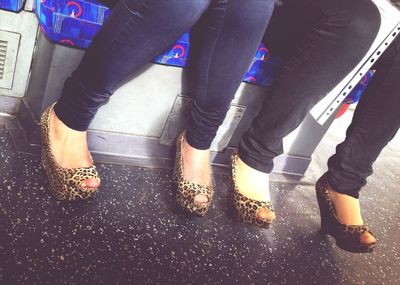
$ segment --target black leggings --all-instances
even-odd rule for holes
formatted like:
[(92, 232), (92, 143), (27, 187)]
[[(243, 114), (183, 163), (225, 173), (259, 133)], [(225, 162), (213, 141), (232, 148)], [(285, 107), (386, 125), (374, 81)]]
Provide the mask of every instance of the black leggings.
[(119, 83), (129, 75), (136, 72), (157, 55), (165, 50), (194, 25), (192, 31), (188, 73), (196, 84), (192, 95), (194, 100), (186, 135), (188, 143), (199, 150), (209, 148), (218, 128), (222, 124), (231, 101), (256, 51), (273, 10), (274, 0), (246, 0), (244, 4), (242, 0), (120, 0), (113, 9), (112, 13), (96, 36), (77, 69), (65, 83), (62, 95), (55, 107), (56, 115), (70, 128), (81, 131), (85, 131), (101, 105), (113, 94)]
[[(243, 137), (239, 146), (239, 154), (245, 163), (258, 170), (269, 173), (273, 167), (273, 158), (283, 153), (282, 139), (300, 125), (311, 108), (349, 73), (365, 55), (379, 30), (380, 16), (378, 9), (370, 0), (294, 0), (285, 2), (282, 8), (275, 11), (265, 37), (266, 43), (273, 53), (281, 54), (285, 60), (284, 66), (270, 93), (265, 101), (261, 111), (254, 120), (251, 127)], [(358, 197), (360, 188), (366, 183), (366, 177), (372, 173), (372, 165), (383, 148), (396, 133), (400, 125), (400, 38), (395, 41), (374, 65), (376, 72), (361, 99), (344, 142), (337, 146), (336, 153), (328, 161), (328, 179), (332, 187), (338, 192)]]

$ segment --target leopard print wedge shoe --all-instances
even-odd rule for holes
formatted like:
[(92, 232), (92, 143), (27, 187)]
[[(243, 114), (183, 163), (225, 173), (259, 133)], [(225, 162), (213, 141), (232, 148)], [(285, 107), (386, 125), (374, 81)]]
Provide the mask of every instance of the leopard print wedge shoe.
[[(175, 162), (174, 171), (174, 178), (177, 188), (176, 196), (176, 200), (178, 204), (183, 210), (192, 215), (202, 217), (207, 213), (211, 203), (213, 196), (213, 187), (212, 182), (207, 186), (191, 182), (186, 180), (183, 175), (183, 167), (182, 146), (184, 138), (184, 132), (177, 138), (177, 146)], [(208, 199), (208, 203), (196, 204), (194, 200), (197, 195), (205, 195)]]
[(236, 172), (237, 171), (238, 154), (236, 150), (231, 157), (232, 163), (232, 178), (234, 195), (233, 196), (235, 209), (239, 220), (245, 223), (250, 224), (264, 228), (269, 228), (269, 227), (273, 220), (265, 219), (261, 219), (257, 216), (259, 209), (265, 208), (272, 212), (273, 212), (272, 202), (268, 201), (258, 201), (247, 197), (240, 193), (237, 184)]
[(372, 252), (377, 242), (373, 242), (368, 244), (361, 242), (361, 237), (364, 233), (368, 233), (374, 236), (373, 234), (366, 225), (349, 225), (341, 224), (337, 218), (334, 207), (331, 201), (328, 189), (329, 185), (325, 174), (316, 182), (316, 194), (319, 206), (321, 219), (321, 233), (330, 235), (335, 238), (336, 244), (340, 248), (350, 252), (363, 253)]
[(57, 199), (70, 201), (77, 200), (83, 200), (92, 197), (96, 194), (97, 189), (86, 187), (81, 187), (81, 184), (88, 179), (100, 179), (99, 175), (94, 165), (88, 167), (76, 168), (64, 168), (58, 165), (51, 151), (50, 138), (50, 116), (55, 104), (54, 103), (44, 111), (41, 117), (41, 137), (42, 141), (41, 160), (42, 165), (48, 178), (50, 191)]

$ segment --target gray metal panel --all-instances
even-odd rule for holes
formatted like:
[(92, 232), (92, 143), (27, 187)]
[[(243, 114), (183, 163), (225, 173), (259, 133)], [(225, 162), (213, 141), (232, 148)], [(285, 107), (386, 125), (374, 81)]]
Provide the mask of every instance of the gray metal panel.
[(242, 136), (249, 128), (254, 118), (258, 113), (262, 106), (263, 102), (268, 95), (268, 90), (267, 88), (254, 85), (250, 84), (242, 83), (239, 88), (232, 103), (237, 105), (246, 106), (246, 110), (237, 127), (235, 131), (229, 144), (232, 147), (237, 146)]
[(36, 49), (36, 51), (33, 58), (31, 70), (31, 74), (27, 91), (25, 99), (33, 113), (34, 113), (38, 119), (42, 111), (42, 107), (45, 95), (48, 89), (47, 83), (48, 85), (49, 74), (51, 71), (51, 64), (55, 45), (51, 44), (46, 38), (43, 32), (40, 30), (38, 34)]
[[(43, 94), (41, 111), (42, 111), (53, 102), (57, 100), (61, 94), (64, 82), (71, 74), (73, 70), (77, 67), (84, 53), (84, 51), (59, 45), (55, 45), (49, 42), (47, 43), (54, 46), (47, 79), (46, 86), (45, 90), (43, 90)], [(48, 47), (50, 49), (52, 48)]]
[(34, 14), (30, 12), (22, 11), (19, 13), (8, 12), (0, 9), (0, 30), (12, 32), (21, 35), (19, 46), (17, 59), (15, 67), (15, 73), (12, 88), (10, 89), (0, 89), (0, 95), (19, 97), (24, 97), (27, 86), (34, 47), (35, 45), (35, 41), (38, 28), (38, 22)]
[(165, 124), (175, 100), (181, 89), (181, 80), (182, 68), (152, 64), (145, 66), (145, 70), (127, 80), (115, 93), (105, 105), (101, 108), (90, 126), (92, 130), (108, 131), (143, 136), (160, 138)]
[[(190, 110), (192, 102), (191, 98), (184, 96), (178, 96), (175, 101), (165, 125), (163, 132), (160, 139), (160, 143), (164, 145), (175, 145), (175, 142), (180, 133), (186, 128), (190, 113)], [(228, 147), (232, 137), (244, 114), (246, 109), (244, 106), (231, 106), (222, 125), (220, 127), (210, 148), (213, 151), (223, 151)]]
[(94, 152), (106, 155), (111, 155), (129, 158), (133, 158), (146, 160), (153, 159), (170, 160), (174, 151), (174, 147), (160, 145), (158, 139), (156, 138), (119, 134), (107, 132), (95, 131), (89, 131), (88, 138), (89, 148)]
[(307, 114), (305, 119), (296, 131), (296, 135), (290, 145), (286, 144), (286, 148), (285, 152), (289, 155), (296, 156), (311, 157), (311, 156), (318, 145), (334, 120), (335, 116), (335, 112), (330, 118), (324, 125), (320, 125), (313, 117), (311, 114)]
[[(175, 146), (160, 145), (159, 140), (155, 138), (127, 135), (107, 132), (93, 131), (89, 130), (88, 135), (89, 147), (96, 162), (126, 164), (151, 167), (171, 167), (173, 164)], [(40, 153), (39, 125), (25, 104), (22, 104), (17, 119), (12, 116), (2, 116), (0, 113), (0, 123), (6, 123), (10, 132), (17, 151), (25, 153), (38, 154)], [(278, 173), (287, 173), (300, 175), (304, 174), (310, 162), (310, 158), (285, 155), (281, 155), (274, 160), (275, 166), (273, 172)], [(222, 152), (211, 152), (211, 158), (213, 166), (220, 166), (229, 169), (230, 165), (230, 156), (235, 148), (228, 147)]]
[(53, 102), (57, 100), (61, 93), (64, 82), (76, 67), (79, 63), (85, 51), (79, 49), (67, 47), (55, 44), (49, 41), (40, 29), (37, 39), (37, 45), (31, 68), (32, 72), (27, 90), (26, 101), (37, 119), (39, 117), (43, 110)]
[(19, 109), (17, 115), (17, 119), (20, 124), (25, 131), (27, 143), (29, 145), (34, 145), (38, 146), (41, 142), (40, 131), (39, 121), (28, 105), (25, 101), (24, 99), (23, 99), (19, 107)]
[(165, 125), (164, 129), (160, 138), (160, 144), (169, 146), (174, 145), (177, 138), (182, 131), (186, 128), (192, 102), (191, 98), (184, 96), (178, 96), (175, 101), (168, 118)]
[(18, 108), (20, 104), (21, 99), (20, 98), (4, 96), (0, 96), (0, 113), (11, 114), (16, 114), (18, 110)]
[(230, 108), (225, 118), (223, 124), (219, 128), (211, 146), (210, 149), (214, 151), (222, 151), (227, 148), (230, 144), (232, 138), (246, 111), (246, 106), (238, 106), (234, 105), (230, 107)]

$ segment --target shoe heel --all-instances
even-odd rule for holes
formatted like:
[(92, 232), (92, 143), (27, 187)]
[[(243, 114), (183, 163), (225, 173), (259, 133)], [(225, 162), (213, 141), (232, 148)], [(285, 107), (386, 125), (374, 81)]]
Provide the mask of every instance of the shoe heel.
[(323, 234), (327, 235), (332, 233), (332, 229), (331, 224), (329, 221), (329, 217), (328, 219), (325, 215), (320, 215), (321, 220), (320, 233)]
[(328, 204), (326, 199), (323, 194), (323, 187), (321, 186), (321, 182), (319, 179), (316, 184), (316, 195), (319, 208), (321, 224), (320, 232), (324, 234), (330, 234), (332, 231), (332, 221), (330, 217), (331, 215), (329, 208), (329, 204)]

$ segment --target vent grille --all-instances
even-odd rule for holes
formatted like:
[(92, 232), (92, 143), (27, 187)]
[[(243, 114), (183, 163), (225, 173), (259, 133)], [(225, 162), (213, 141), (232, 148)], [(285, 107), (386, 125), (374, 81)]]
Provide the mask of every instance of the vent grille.
[(1, 30), (0, 31), (0, 89), (6, 89), (11, 90), (13, 87), (13, 83), (15, 74), (17, 57), (21, 35), (22, 34)]
[(3, 78), (5, 67), (5, 63), (7, 54), (7, 50), (8, 42), (3, 40), (0, 40), (0, 79), (4, 79)]

